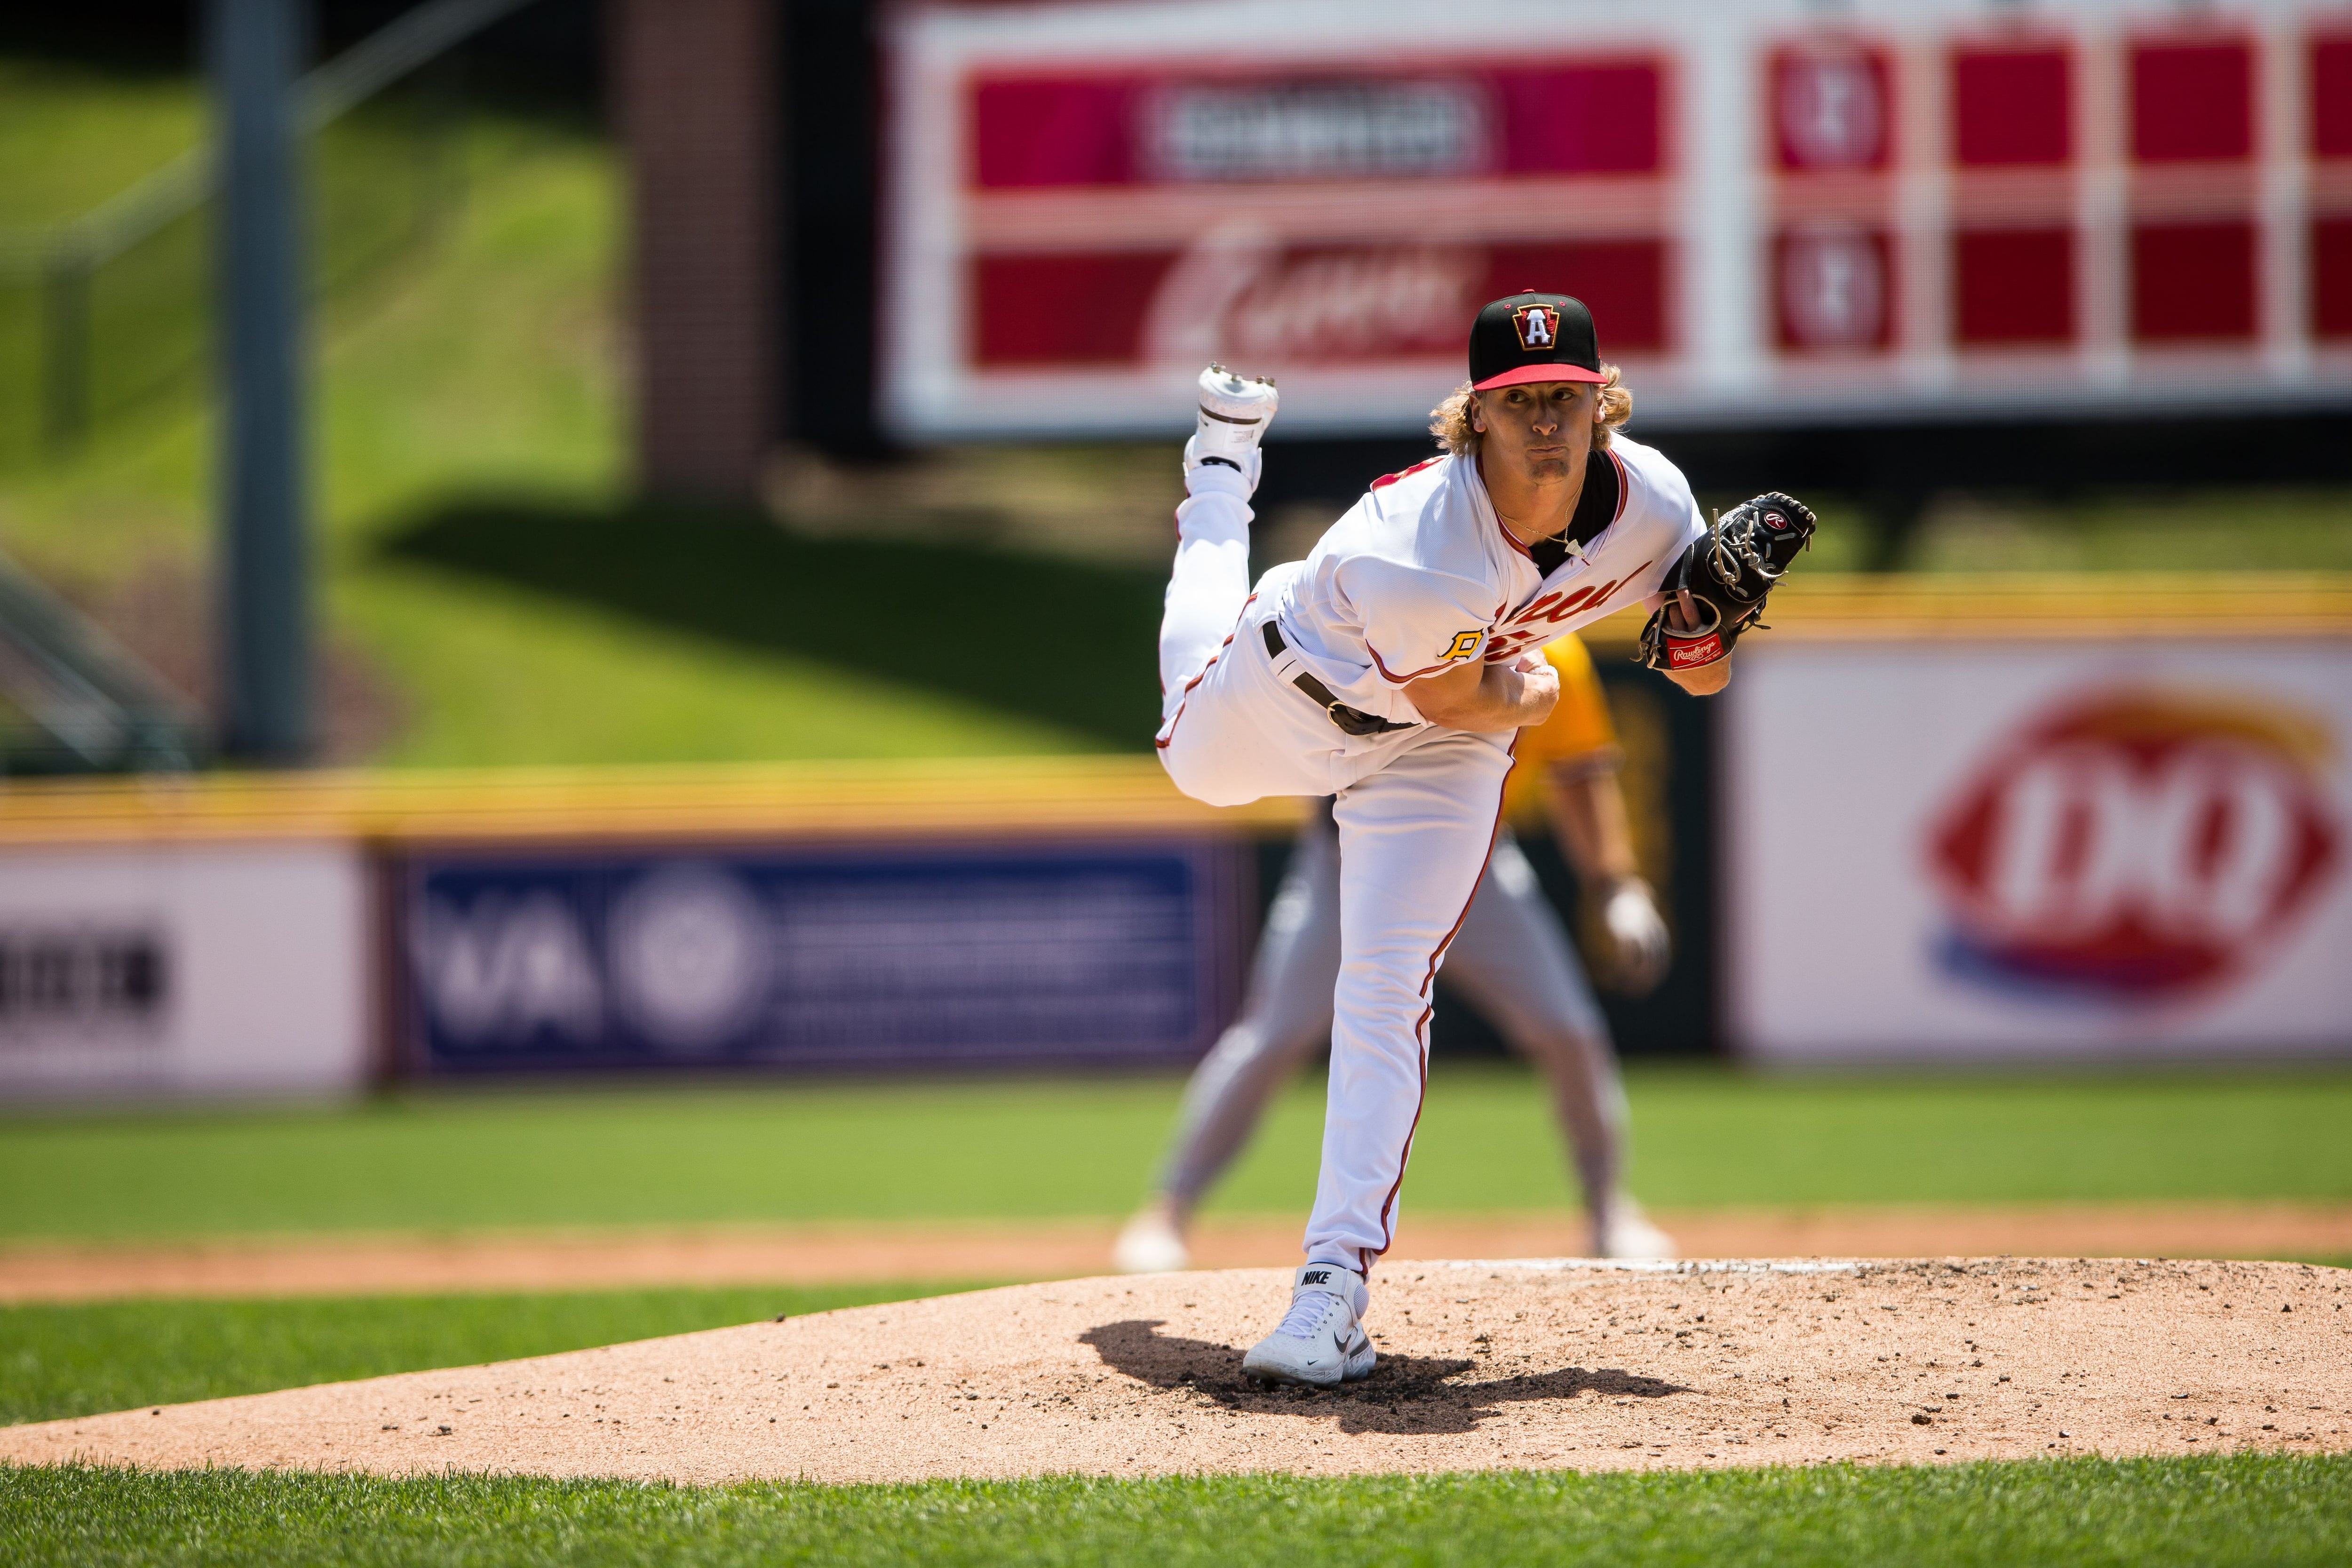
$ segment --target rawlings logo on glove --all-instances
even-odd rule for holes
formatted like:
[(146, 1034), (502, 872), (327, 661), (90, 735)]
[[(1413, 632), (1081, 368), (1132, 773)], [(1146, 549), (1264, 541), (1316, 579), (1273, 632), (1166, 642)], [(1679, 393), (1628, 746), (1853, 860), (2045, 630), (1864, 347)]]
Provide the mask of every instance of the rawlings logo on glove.
[(1641, 662), (1653, 668), (1671, 671), (1696, 668), (1727, 657), (1740, 634), (1757, 625), (1769, 595), (1800, 551), (1807, 547), (1817, 524), (1811, 511), (1790, 496), (1769, 491), (1717, 516), (1706, 536), (1694, 542), (1668, 572), (1660, 587), (1668, 599), (1645, 625), (1641, 637)]

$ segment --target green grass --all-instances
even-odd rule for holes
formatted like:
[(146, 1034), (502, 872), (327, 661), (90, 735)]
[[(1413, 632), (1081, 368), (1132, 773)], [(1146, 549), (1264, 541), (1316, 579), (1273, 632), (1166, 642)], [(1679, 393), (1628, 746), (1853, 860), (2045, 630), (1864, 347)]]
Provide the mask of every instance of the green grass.
[(0, 56), (0, 227), (47, 225), (78, 216), (193, 146), (202, 133), (205, 108), (201, 85), (194, 78), (161, 72), (105, 70), (52, 60)]
[(1930, 510), (1901, 564), (1916, 571), (2352, 571), (2352, 491), (2338, 489), (2229, 490), (2129, 494), (2088, 498), (2063, 506), (2047, 502), (1956, 499)]
[[(2352, 571), (2352, 489), (2258, 489), (2096, 493), (2063, 503), (2017, 496), (1948, 494), (1931, 503), (1889, 567), (1922, 573), (2268, 571)], [(1801, 570), (1807, 573), (1863, 571), (1874, 560), (1877, 545), (1864, 513), (1850, 499), (1832, 493), (1813, 497), (1821, 527)]]
[[(467, 200), (434, 237), (331, 292), (316, 321), (313, 429), (317, 555), (326, 641), (388, 693), (402, 721), (362, 755), (395, 765), (675, 762), (810, 756), (993, 755), (1098, 749), (1108, 742), (1053, 716), (975, 700), (943, 672), (960, 662), (927, 637), (919, 664), (877, 672), (861, 635), (810, 652), (598, 599), (450, 569), (388, 543), (486, 510), (618, 517), (629, 482), (624, 356), (618, 328), (621, 171), (610, 143), (570, 126), (481, 111), (462, 137)], [(184, 375), (164, 391), (111, 408), (87, 445), (67, 455), (0, 463), (0, 548), (101, 607), (115, 586), (162, 569), (196, 602), (205, 595), (212, 436), (200, 375)], [(59, 165), (20, 198), (26, 222), (81, 209), (167, 154), (197, 98), (189, 81), (0, 58), (0, 194), (16, 163)], [(322, 207), (337, 255), (367, 247), (382, 225), (366, 202), (347, 199), (395, 127), (344, 130)], [(19, 300), (0, 311), (0, 426), (27, 426), (32, 319)], [(154, 333), (184, 338), (198, 326), (199, 255), (158, 248), (139, 264), (175, 273), (184, 307)], [(936, 608), (888, 598), (898, 563), (885, 558), (856, 583), (828, 582), (828, 599), (918, 617)], [(1034, 639), (1020, 662), (1088, 668), (1056, 652), (1054, 605), (1032, 596)], [(662, 530), (648, 524), (635, 535), (638, 568), (670, 557)], [(1149, 665), (1128, 673), (1145, 719), (1121, 749), (1148, 734), (1152, 685)], [(137, 156), (104, 153), (97, 132), (119, 119)], [(727, 582), (739, 602), (774, 584)]]
[[(1118, 750), (1142, 748), (1158, 720), (1155, 635), (1165, 572), (938, 542), (799, 538), (754, 512), (651, 506), (604, 511), (510, 504), (456, 508), (385, 541), (387, 553), (409, 563), (530, 589), (560, 604), (592, 605), (652, 627), (804, 665), (839, 668), (848, 690), (896, 683), (1029, 721), (1038, 749), (1071, 750), (1064, 736)], [(919, 637), (877, 636), (881, 622), (921, 629)], [(874, 587), (887, 583), (887, 603), (877, 605)]]
[(1596, 1476), (1525, 1472), (1320, 1480), (1271, 1476), (1118, 1480), (1068, 1479), (854, 1488), (763, 1483), (716, 1489), (450, 1475), (397, 1480), (229, 1471), (158, 1474), (79, 1468), (0, 1470), (0, 1552), (14, 1561), (104, 1563), (824, 1563), (1469, 1564), (1911, 1564), (1925, 1568), (2032, 1564), (2329, 1564), (2352, 1554), (2352, 1464), (2339, 1458), (2231, 1456), (2209, 1458)]
[(772, 651), (753, 656), (700, 635), (646, 624), (604, 607), (550, 599), (502, 584), (431, 574), (389, 561), (359, 575), (343, 600), (409, 712), (404, 728), (374, 760), (400, 766), (756, 761), (1055, 753), (1087, 749), (1084, 742), (1051, 725), (808, 657)]
[[(1120, 1214), (1144, 1189), (1172, 1117), (1178, 1085), (1157, 1079), (617, 1089), (558, 1092), (402, 1093), (350, 1108), (25, 1115), (0, 1121), (0, 1238), (166, 1237), (235, 1233)], [(1715, 1068), (1633, 1069), (1634, 1190), (1660, 1207), (1828, 1203), (2352, 1197), (2352, 1071), (2330, 1069), (1892, 1079), (1755, 1078)], [(1433, 1077), (1407, 1196), (1421, 1210), (1554, 1209), (1573, 1201), (1559, 1138), (1539, 1085), (1518, 1068), (1441, 1060)], [(1215, 1198), (1226, 1211), (1297, 1213), (1311, 1195), (1321, 1115), (1320, 1083), (1310, 1076), (1276, 1101), (1261, 1135)]]
[(0, 1307), (0, 1426), (557, 1352), (940, 1292), (877, 1284), (837, 1288), (677, 1289), (542, 1294), (480, 1294), (251, 1300), (157, 1300)]

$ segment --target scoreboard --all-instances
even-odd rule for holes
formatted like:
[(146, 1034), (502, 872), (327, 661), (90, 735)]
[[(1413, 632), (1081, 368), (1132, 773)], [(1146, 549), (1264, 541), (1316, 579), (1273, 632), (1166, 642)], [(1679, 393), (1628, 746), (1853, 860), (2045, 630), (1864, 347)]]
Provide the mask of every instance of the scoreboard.
[(1190, 381), (1210, 358), (1281, 377), (1290, 434), (1402, 435), (1460, 378), (1467, 321), (1485, 299), (1527, 287), (1568, 290), (1593, 308), (1605, 357), (1625, 365), (1645, 426), (1738, 426), (2053, 414), (2352, 405), (2352, 9), (2282, 0), (2159, 5), (2126, 0), (1861, 0), (1842, 6), (1791, 0), (1465, 0), (1444, 7), (1384, 0), (907, 5), (887, 23), (881, 415), (907, 439), (1177, 432), (1190, 420)]

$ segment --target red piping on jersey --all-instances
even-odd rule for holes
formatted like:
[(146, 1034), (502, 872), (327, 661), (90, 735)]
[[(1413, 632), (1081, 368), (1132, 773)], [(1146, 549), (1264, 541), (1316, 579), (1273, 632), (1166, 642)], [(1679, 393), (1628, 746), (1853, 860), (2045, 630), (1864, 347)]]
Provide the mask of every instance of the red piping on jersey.
[(1445, 454), (1440, 454), (1401, 470), (1385, 475), (1372, 481), (1368, 488), (1370, 491), (1376, 491), (1425, 469), (1443, 459)]
[(1377, 1250), (1359, 1247), (1359, 1273), (1369, 1278), (1373, 1260), (1383, 1256), (1392, 1243), (1391, 1216), (1421, 1115), (1425, 1104), (1427, 1075), (1427, 1047), (1422, 1034), (1433, 1012), (1433, 1005), (1424, 1010), (1415, 1026), (1416, 1039), (1422, 1041), (1419, 1055), (1419, 1089), (1414, 1114), (1400, 1153), (1398, 1176), (1385, 1197), (1381, 1210), (1382, 1243)]
[(1512, 549), (1532, 562), (1531, 550), (1514, 535), (1501, 519), (1499, 510), (1495, 510), (1498, 531)]
[(1229, 634), (1200, 672), (1184, 685), (1177, 710), (1168, 719), (1165, 736), (1155, 736), (1155, 749), (1163, 750), (1170, 745), (1176, 726), (1188, 704), (1190, 692), (1199, 685), (1234, 641), (1238, 633), (1241, 619), (1257, 595), (1253, 593), (1244, 602), (1237, 615), (1234, 630)]
[(1390, 671), (1368, 641), (1366, 646), (1380, 674), (1392, 684), (1402, 685), (1447, 668), (1460, 663), (1460, 659), (1445, 660), (1419, 671), (1401, 676)]
[[(1413, 1117), (1400, 1152), (1398, 1173), (1384, 1199), (1381, 1213), (1383, 1236), (1381, 1246), (1376, 1251), (1359, 1247), (1360, 1273), (1369, 1275), (1372, 1259), (1383, 1256), (1392, 1243), (1392, 1215), (1410, 1156), (1410, 1151), (1425, 1102), (1428, 1053), (1426, 1028), (1433, 1014), (1433, 1001), (1424, 1008), (1413, 1026), (1418, 1050), (1420, 1086)], [(1464, 925), (1491, 857), (1493, 845), (1499, 832), (1505, 792), (1498, 785), (1494, 823), (1490, 829), (1488, 850), (1482, 859), (1480, 875), (1453, 925), (1431, 954), (1418, 994), (1428, 998), (1442, 956)], [(1516, 763), (1517, 733), (1506, 749)]]

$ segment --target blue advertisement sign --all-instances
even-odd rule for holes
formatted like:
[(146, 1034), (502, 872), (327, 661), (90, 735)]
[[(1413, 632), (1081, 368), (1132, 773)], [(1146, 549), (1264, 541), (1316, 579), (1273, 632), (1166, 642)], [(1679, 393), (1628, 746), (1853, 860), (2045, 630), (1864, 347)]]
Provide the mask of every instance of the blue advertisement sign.
[(1226, 843), (1139, 844), (557, 852), (417, 851), (402, 867), (398, 974), (411, 1066), (434, 1075), (580, 1068), (741, 1068), (816, 1070), (1182, 1064), (1204, 1051), (1234, 1006), (1245, 927), (1243, 848)]

